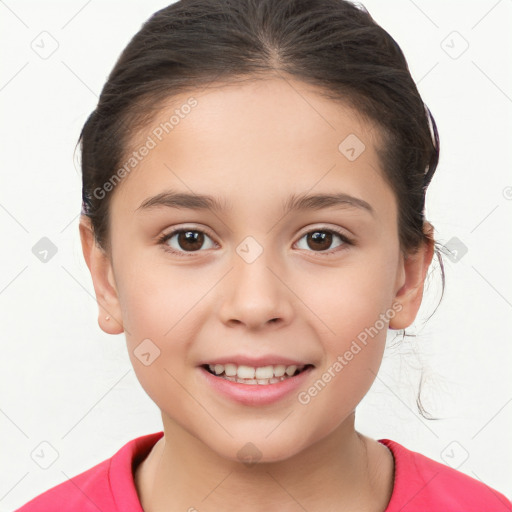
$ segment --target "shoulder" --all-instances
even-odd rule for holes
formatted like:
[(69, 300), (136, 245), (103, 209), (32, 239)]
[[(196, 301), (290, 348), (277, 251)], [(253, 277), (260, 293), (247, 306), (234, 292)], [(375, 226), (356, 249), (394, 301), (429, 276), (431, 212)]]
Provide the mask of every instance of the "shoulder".
[(512, 511), (512, 503), (501, 493), (478, 480), (468, 475), (411, 450), (394, 441), (387, 439), (381, 439), (378, 441), (388, 447), (392, 453), (395, 460), (395, 466), (394, 487), (391, 499), (385, 512), (416, 512), (428, 510), (443, 510), (443, 512), (473, 512), (490, 511), (501, 512)]
[[(96, 512), (99, 510), (112, 510), (106, 507), (113, 505), (109, 501), (108, 480), (109, 467), (112, 459), (108, 459), (95, 466), (55, 486), (32, 499), (15, 512), (50, 512), (54, 510), (69, 511), (74, 510), (82, 512)], [(99, 502), (98, 497), (101, 497), (101, 505)]]
[(55, 511), (64, 512), (113, 512), (128, 510), (132, 512), (143, 512), (138, 497), (133, 478), (133, 467), (141, 461), (158, 439), (163, 436), (163, 432), (158, 432), (133, 439), (120, 448), (112, 457), (103, 461), (91, 468), (55, 486), (30, 500), (14, 512), (51, 512)]

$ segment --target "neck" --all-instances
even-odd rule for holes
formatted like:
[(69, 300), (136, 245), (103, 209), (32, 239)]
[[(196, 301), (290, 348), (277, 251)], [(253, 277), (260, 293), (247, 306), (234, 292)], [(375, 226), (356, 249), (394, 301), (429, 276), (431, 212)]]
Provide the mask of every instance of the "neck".
[(149, 455), (136, 470), (136, 484), (143, 509), (147, 512), (183, 510), (209, 510), (238, 511), (243, 502), (243, 511), (290, 511), (301, 510), (316, 511), (352, 509), (363, 510), (384, 510), (391, 496), (392, 488), (392, 478), (389, 474), (389, 457), (383, 456), (387, 448), (356, 432), (354, 428), (354, 413), (342, 425), (320, 441), (287, 459), (274, 462), (248, 464), (223, 458), (174, 422), (164, 417), (164, 436), (156, 444)]

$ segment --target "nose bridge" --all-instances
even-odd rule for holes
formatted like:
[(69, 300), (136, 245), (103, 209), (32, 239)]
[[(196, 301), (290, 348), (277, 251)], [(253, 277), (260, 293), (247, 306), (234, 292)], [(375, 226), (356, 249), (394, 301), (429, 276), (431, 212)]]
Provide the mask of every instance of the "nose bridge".
[(278, 276), (282, 267), (281, 263), (270, 248), (266, 248), (253, 237), (247, 236), (236, 248), (233, 257), (233, 268), (226, 282), (227, 289), (224, 295), (225, 299), (221, 308), (222, 321), (242, 323), (253, 327), (261, 325), (271, 321), (288, 320), (291, 312), (291, 306), (289, 302), (289, 291)]

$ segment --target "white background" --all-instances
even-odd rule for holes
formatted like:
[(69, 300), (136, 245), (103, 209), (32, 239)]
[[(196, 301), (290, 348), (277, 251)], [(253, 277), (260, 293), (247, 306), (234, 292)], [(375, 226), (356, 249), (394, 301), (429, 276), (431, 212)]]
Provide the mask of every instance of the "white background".
[[(1, 436), (0, 511), (12, 510), (36, 495), (106, 459), (132, 438), (161, 430), (159, 410), (140, 387), (128, 359), (124, 335), (110, 336), (99, 330), (92, 282), (81, 252), (78, 228), (82, 182), (74, 151), (79, 132), (120, 52), (145, 20), (167, 2), (152, 0), (38, 2), (2, 0), (0, 4), (2, 59), (0, 74), (1, 134), (0, 212), (1, 248), (0, 255), (1, 385), (0, 420)], [(364, 2), (371, 14), (401, 45), (423, 98), (435, 116), (441, 136), (441, 161), (427, 196), (427, 218), (434, 224), (438, 241), (444, 245), (455, 236), (467, 247), (467, 253), (455, 262), (444, 256), (447, 280), (446, 295), (434, 316), (424, 324), (439, 299), (440, 271), (434, 264), (424, 305), (412, 330), (419, 335), (386, 352), (379, 376), (357, 411), (357, 429), (375, 439), (390, 438), (433, 459), (449, 463), (512, 498), (512, 381), (510, 377), (512, 300), (510, 253), (512, 249), (511, 151), (512, 119), (512, 78), (511, 63), (512, 1), (374, 0)], [(60, 456), (48, 469), (41, 469), (30, 456), (43, 440), (51, 444)], [(59, 43), (56, 52), (44, 60), (31, 47), (45, 30)], [(44, 236), (57, 245), (57, 254), (45, 264), (35, 257), (31, 248)], [(415, 403), (421, 367), (424, 371), (423, 403), (440, 420), (428, 421), (419, 416)], [(455, 59), (464, 47), (463, 37), (470, 47)]]

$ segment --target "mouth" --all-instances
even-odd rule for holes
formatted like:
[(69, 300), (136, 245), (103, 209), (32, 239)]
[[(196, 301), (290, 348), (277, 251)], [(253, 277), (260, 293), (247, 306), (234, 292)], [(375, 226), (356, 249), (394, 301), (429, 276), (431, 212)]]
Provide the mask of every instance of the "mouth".
[(214, 376), (221, 379), (241, 384), (254, 385), (267, 385), (276, 384), (292, 378), (312, 368), (315, 365), (309, 364), (299, 366), (295, 365), (270, 365), (259, 367), (253, 367), (231, 363), (225, 364), (204, 364), (200, 366)]

